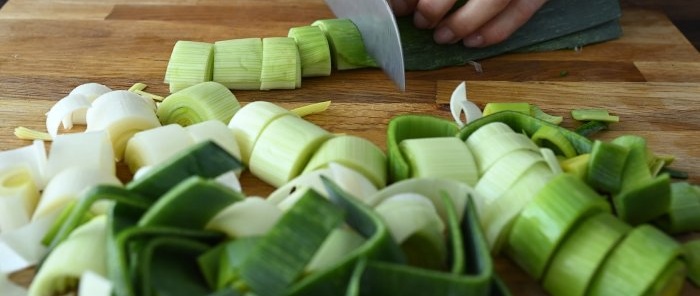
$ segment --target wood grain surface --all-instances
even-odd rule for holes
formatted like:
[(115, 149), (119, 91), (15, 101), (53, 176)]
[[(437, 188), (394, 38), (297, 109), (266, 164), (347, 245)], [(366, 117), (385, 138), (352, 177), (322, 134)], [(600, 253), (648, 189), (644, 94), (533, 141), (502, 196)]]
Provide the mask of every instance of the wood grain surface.
[[(625, 5), (622, 18), (623, 37), (617, 40), (584, 47), (581, 51), (566, 50), (550, 52), (505, 55), (481, 61), (483, 72), (479, 73), (469, 66), (453, 67), (432, 71), (408, 72), (406, 92), (399, 92), (379, 69), (369, 69), (335, 72), (329, 77), (304, 79), (301, 90), (233, 91), (240, 101), (269, 100), (288, 107), (332, 99), (333, 104), (326, 113), (309, 116), (309, 120), (332, 132), (352, 134), (368, 138), (384, 149), (387, 122), (395, 115), (411, 113), (430, 114), (450, 118), (447, 107), (449, 95), (459, 82), (467, 81), (469, 98), (481, 106), (493, 101), (524, 101), (536, 104), (547, 112), (565, 117), (564, 126), (573, 127), (577, 124), (570, 118), (570, 109), (582, 107), (603, 107), (620, 116), (621, 122), (597, 137), (605, 139), (631, 133), (645, 136), (654, 152), (674, 155), (678, 158), (672, 167), (689, 172), (691, 182), (700, 184), (700, 55), (663, 13)], [(0, 11), (0, 151), (30, 144), (13, 136), (14, 127), (21, 126), (45, 130), (45, 112), (75, 86), (88, 82), (100, 82), (114, 89), (125, 89), (137, 82), (148, 83), (150, 92), (167, 95), (167, 86), (162, 81), (172, 47), (177, 40), (212, 41), (249, 37), (286, 36), (289, 27), (311, 24), (314, 20), (334, 17), (321, 0), (241, 0), (229, 1), (207, 0), (9, 0)], [(497, 257), (497, 268), (515, 295), (545, 295), (541, 287), (506, 258)], [(247, 194), (265, 196), (273, 189), (245, 172), (241, 181)], [(14, 281), (27, 285), (33, 274), (32, 269), (11, 275)], [(683, 295), (699, 295), (700, 290), (687, 284)], [(131, 177), (123, 165), (119, 168), (120, 177), (126, 181)], [(678, 238), (686, 241), (697, 234)], [(84, 128), (78, 127), (68, 132), (79, 132)]]

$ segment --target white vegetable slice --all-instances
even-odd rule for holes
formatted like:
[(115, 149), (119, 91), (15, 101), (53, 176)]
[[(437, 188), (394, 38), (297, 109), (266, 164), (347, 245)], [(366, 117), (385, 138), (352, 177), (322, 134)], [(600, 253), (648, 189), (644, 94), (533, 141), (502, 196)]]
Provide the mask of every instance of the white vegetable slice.
[(132, 173), (145, 166), (152, 166), (161, 163), (181, 151), (186, 149), (194, 144), (192, 138), (185, 128), (177, 124), (171, 124), (137, 132), (127, 142), (124, 154), (124, 159), (129, 168)]
[[(466, 86), (466, 82), (462, 82), (456, 87), (451, 96), (450, 105), (451, 113), (455, 121), (460, 128), (469, 123), (477, 119), (482, 117), (482, 112), (480, 108), (475, 104), (471, 101), (468, 100)], [(463, 114), (465, 118), (464, 122), (462, 118)]]
[(137, 132), (161, 126), (151, 105), (142, 97), (132, 92), (119, 90), (107, 93), (97, 98), (93, 103), (92, 107), (88, 109), (86, 117), (87, 125), (87, 131), (108, 130), (115, 154), (116, 160), (121, 160), (124, 152), (127, 141)]
[(0, 152), (0, 171), (20, 165), (28, 165), (34, 182), (39, 189), (43, 189), (46, 184), (45, 172), (47, 164), (47, 156), (43, 140), (35, 140), (32, 145), (30, 145), (10, 150)]
[(55, 212), (60, 212), (70, 201), (78, 199), (85, 191), (93, 186), (100, 184), (115, 185), (121, 185), (120, 180), (113, 174), (106, 173), (102, 170), (91, 167), (72, 167), (62, 171), (53, 178), (52, 178), (44, 191), (33, 215), (31, 220), (36, 220), (49, 214)]
[(241, 201), (234, 203), (225, 208), (207, 223), (206, 229), (220, 231), (233, 238), (264, 235), (276, 223), (283, 213), (275, 204), (265, 199), (258, 197), (249, 197)]
[(64, 134), (55, 137), (50, 149), (46, 171), (46, 178), (49, 180), (62, 171), (68, 168), (78, 166), (93, 167), (103, 171), (107, 174), (116, 174), (115, 156), (113, 148), (109, 138), (109, 134), (105, 131), (94, 131), (92, 132)]
[(8, 275), (0, 272), (0, 295), (7, 296), (27, 296), (27, 290), (9, 280)]
[(39, 196), (39, 191), (31, 177), (31, 173), (27, 166), (18, 166), (1, 172), (0, 173), (0, 232), (11, 231), (27, 224), (36, 206)]
[(46, 114), (46, 127), (48, 132), (52, 137), (56, 137), (58, 133), (60, 125), (63, 124), (64, 129), (71, 129), (73, 126), (73, 119), (76, 118), (76, 123), (80, 123), (80, 117), (84, 121), (86, 111), (90, 107), (90, 103), (86, 97), (82, 95), (77, 94), (73, 95), (69, 95), (56, 102)]
[(92, 271), (88, 270), (83, 273), (80, 278), (78, 290), (78, 295), (103, 296), (111, 296), (113, 286), (111, 282), (107, 278)]

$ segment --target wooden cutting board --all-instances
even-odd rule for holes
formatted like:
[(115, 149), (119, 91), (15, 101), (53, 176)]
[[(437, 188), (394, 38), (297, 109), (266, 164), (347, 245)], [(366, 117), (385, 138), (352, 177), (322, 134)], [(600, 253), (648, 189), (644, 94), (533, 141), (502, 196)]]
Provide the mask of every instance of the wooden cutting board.
[[(690, 173), (690, 181), (700, 184), (700, 54), (662, 13), (632, 7), (624, 7), (621, 22), (624, 34), (619, 40), (588, 46), (579, 51), (567, 50), (552, 52), (506, 55), (481, 61), (483, 73), (466, 66), (407, 73), (407, 91), (400, 93), (379, 69), (369, 69), (335, 72), (329, 77), (304, 79), (301, 90), (233, 91), (240, 101), (268, 100), (290, 107), (332, 99), (333, 104), (326, 113), (309, 116), (309, 120), (332, 132), (352, 134), (368, 138), (384, 149), (387, 122), (395, 115), (410, 113), (430, 114), (450, 118), (447, 107), (450, 93), (459, 82), (467, 81), (469, 98), (481, 106), (488, 102), (503, 101), (523, 101), (536, 104), (549, 113), (565, 116), (564, 127), (576, 126), (569, 113), (572, 108), (603, 107), (620, 116), (622, 121), (597, 137), (607, 140), (628, 132), (645, 136), (654, 152), (674, 155), (677, 159), (673, 167)], [(125, 89), (137, 82), (148, 83), (150, 92), (167, 95), (167, 86), (162, 81), (173, 43), (178, 40), (213, 41), (247, 37), (286, 36), (289, 27), (311, 24), (314, 20), (334, 17), (320, 0), (244, 0), (228, 1), (206, 0), (65, 0), (59, 1), (9, 0), (0, 11), (0, 151), (30, 144), (13, 136), (14, 127), (21, 126), (44, 130), (44, 113), (75, 86), (88, 82), (100, 82), (114, 89)], [(507, 259), (498, 257), (498, 270), (516, 295), (540, 295), (545, 294), (538, 285)], [(246, 194), (264, 196), (273, 189), (248, 174), (244, 174), (242, 181)], [(26, 284), (30, 281), (33, 270), (12, 275), (15, 281)], [(700, 291), (687, 285), (684, 295), (697, 295)], [(126, 181), (130, 176), (122, 165), (119, 176)], [(686, 241), (692, 235), (678, 238)]]

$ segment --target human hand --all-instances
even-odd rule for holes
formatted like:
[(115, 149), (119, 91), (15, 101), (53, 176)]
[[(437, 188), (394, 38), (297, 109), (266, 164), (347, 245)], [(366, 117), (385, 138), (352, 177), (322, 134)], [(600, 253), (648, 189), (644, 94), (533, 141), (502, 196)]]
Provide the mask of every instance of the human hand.
[(507, 38), (527, 21), (547, 0), (470, 0), (464, 5), (448, 15), (449, 11), (457, 0), (388, 0), (392, 9), (397, 16), (403, 16), (413, 13), (413, 20), (416, 27), (423, 29), (434, 29), (433, 37), (436, 43), (443, 44), (451, 44), (461, 41), (466, 47), (483, 47), (501, 42)]

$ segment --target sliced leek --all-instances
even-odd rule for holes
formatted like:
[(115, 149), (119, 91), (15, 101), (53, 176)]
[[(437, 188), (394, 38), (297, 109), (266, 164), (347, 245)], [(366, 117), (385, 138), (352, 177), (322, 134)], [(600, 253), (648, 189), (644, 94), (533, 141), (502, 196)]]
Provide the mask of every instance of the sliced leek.
[(582, 154), (575, 157), (570, 158), (560, 161), (560, 165), (563, 171), (567, 173), (570, 173), (578, 177), (583, 180), (587, 180), (588, 165), (590, 161), (590, 154), (586, 153), (587, 154)]
[(331, 74), (332, 63), (331, 60), (330, 47), (327, 39), (323, 31), (318, 26), (303, 26), (290, 28), (287, 36), (294, 39), (298, 48), (301, 64), (301, 71), (302, 77), (327, 76)]
[(188, 126), (197, 123), (209, 120), (219, 120), (225, 123), (229, 122), (236, 111), (240, 108), (240, 104), (233, 93), (223, 85), (219, 83), (210, 81), (196, 84), (174, 93), (164, 99), (158, 108), (157, 115), (160, 121), (163, 125), (175, 123), (184, 126)]
[(363, 174), (378, 188), (383, 188), (387, 182), (387, 161), (384, 152), (376, 145), (370, 141), (360, 137), (347, 135), (337, 136), (326, 141), (317, 149), (302, 172), (303, 173), (325, 167), (330, 163), (334, 162), (355, 170)]
[(478, 179), (478, 170), (473, 156), (467, 145), (457, 137), (437, 137), (431, 138), (408, 139), (403, 141), (398, 145), (410, 164), (413, 178), (428, 177), (453, 179), (474, 187)]
[(188, 132), (181, 126), (177, 124), (169, 124), (164, 126), (138, 132), (133, 135), (128, 141), (125, 149), (124, 160), (131, 172), (134, 173), (143, 167), (156, 165), (191, 146), (194, 142)]
[(351, 20), (347, 19), (326, 19), (314, 21), (311, 25), (319, 27), (325, 34), (330, 46), (333, 62), (337, 70), (345, 70), (368, 67), (377, 67), (376, 62), (371, 58), (367, 52), (359, 30)]
[(299, 53), (297, 46), (293, 38), (283, 37), (268, 37), (262, 39), (263, 46), (262, 49), (262, 68), (260, 80), (261, 81), (260, 90), (283, 89), (293, 89), (301, 87), (301, 65)]
[(671, 189), (671, 199), (668, 213), (658, 221), (661, 228), (668, 232), (673, 234), (689, 232), (700, 230), (700, 186), (690, 184), (686, 182), (675, 182), (670, 185)]
[(292, 115), (279, 117), (273, 121), (265, 128), (257, 141), (251, 154), (249, 166), (251, 172), (262, 180), (275, 187), (279, 187), (300, 174), (312, 155), (323, 142), (332, 135), (318, 126), (296, 116)]
[(311, 272), (323, 270), (339, 263), (349, 254), (361, 246), (367, 240), (355, 231), (347, 227), (339, 227), (332, 231), (328, 236), (314, 256), (310, 261), (306, 268), (306, 272)]
[(170, 92), (173, 93), (196, 84), (212, 80), (213, 64), (214, 55), (213, 50), (214, 45), (210, 43), (179, 40), (174, 46), (168, 63), (164, 79), (164, 82), (170, 84)]
[(29, 223), (39, 198), (39, 191), (31, 176), (31, 172), (27, 166), (19, 166), (1, 171), (0, 172), (0, 233), (17, 229)]
[(243, 38), (220, 41), (215, 42), (213, 49), (214, 54), (213, 65), (213, 81), (220, 83), (230, 89), (252, 90), (256, 90), (260, 89), (261, 84), (260, 80), (263, 60), (263, 44), (261, 38)]
[(247, 165), (250, 160), (250, 156), (257, 141), (265, 128), (274, 120), (284, 115), (293, 114), (289, 111), (273, 103), (262, 101), (255, 101), (247, 104), (234, 114), (228, 124), (233, 133), (241, 152), (241, 161)]

